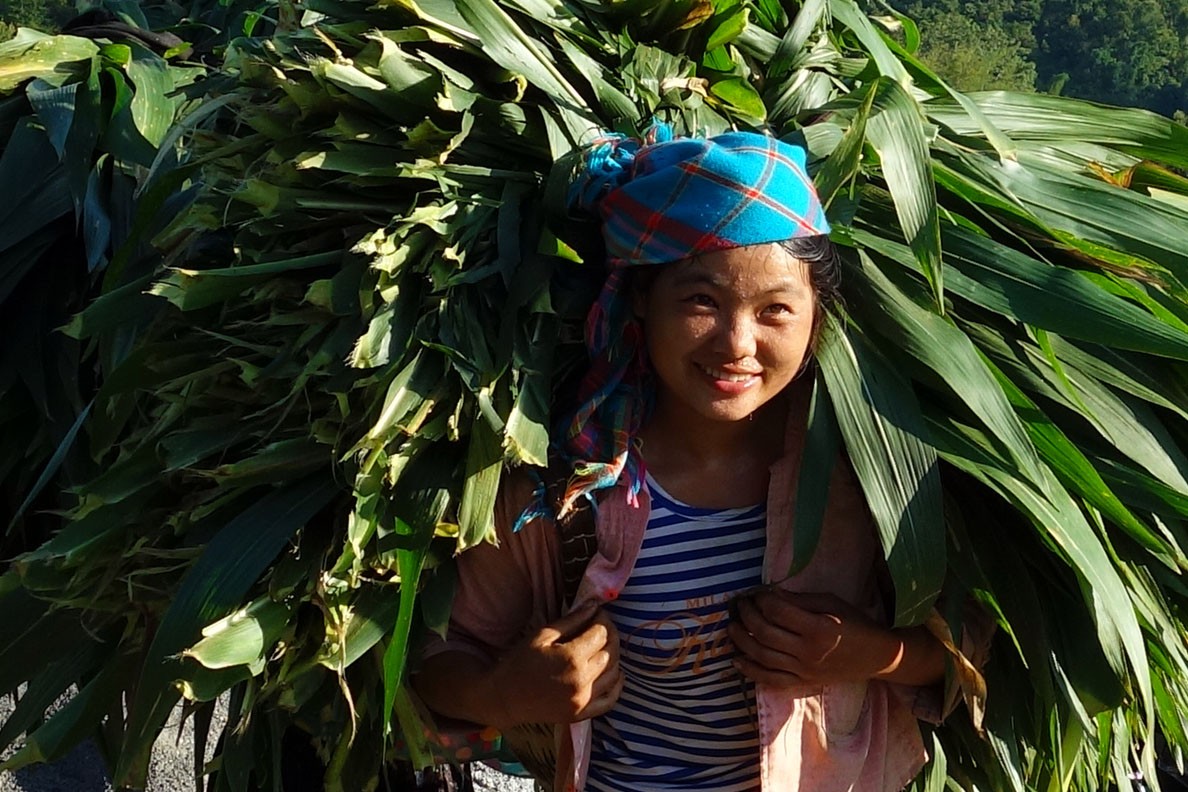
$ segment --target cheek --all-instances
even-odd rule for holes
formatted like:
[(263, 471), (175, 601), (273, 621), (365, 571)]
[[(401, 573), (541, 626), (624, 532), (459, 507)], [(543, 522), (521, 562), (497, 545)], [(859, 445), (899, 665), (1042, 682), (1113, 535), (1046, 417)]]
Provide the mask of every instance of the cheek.
[(651, 314), (649, 321), (644, 323), (644, 330), (649, 352), (682, 351), (697, 347), (712, 335), (714, 323), (711, 317), (671, 313), (662, 315)]
[(772, 358), (770, 364), (778, 364), (781, 368), (798, 370), (802, 364), (811, 354), (812, 328), (810, 322), (803, 325), (785, 330), (787, 331), (774, 333), (768, 338), (768, 347)]

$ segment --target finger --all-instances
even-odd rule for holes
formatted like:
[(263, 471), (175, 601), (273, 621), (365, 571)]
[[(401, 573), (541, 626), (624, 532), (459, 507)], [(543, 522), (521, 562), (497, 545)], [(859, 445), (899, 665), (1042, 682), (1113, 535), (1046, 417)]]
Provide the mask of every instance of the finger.
[(745, 601), (739, 604), (740, 619), (735, 623), (762, 645), (790, 654), (796, 654), (795, 649), (799, 644), (799, 635), (784, 628), (784, 626), (773, 622), (762, 611), (757, 602)]
[(598, 610), (597, 603), (591, 602), (565, 615), (542, 628), (539, 634), (538, 638), (545, 643), (556, 643), (569, 641), (574, 637), (583, 633), (596, 615)]
[(614, 631), (614, 627), (603, 614), (599, 614), (585, 627), (583, 631), (564, 642), (575, 658), (588, 660), (597, 653), (606, 650), (611, 643), (617, 643), (617, 635)]
[(611, 654), (609, 650), (604, 648), (592, 654), (586, 661), (581, 673), (587, 678), (596, 678), (606, 674), (610, 671), (613, 671), (617, 664)]
[(618, 666), (620, 655), (621, 643), (619, 633), (613, 623), (610, 623), (608, 618), (608, 633), (605, 648), (610, 652), (612, 665)]
[(737, 657), (734, 662), (735, 668), (745, 677), (757, 683), (783, 688), (790, 688), (806, 684), (805, 680), (795, 674), (784, 671), (776, 671), (744, 657)]
[(785, 592), (769, 591), (756, 596), (753, 600), (754, 604), (766, 621), (776, 624), (786, 631), (799, 634), (806, 634), (821, 629), (824, 616), (800, 606), (793, 596)]
[(598, 687), (596, 694), (593, 690), (590, 702), (578, 714), (578, 719), (581, 720), (600, 716), (610, 711), (620, 698), (625, 680), (621, 673), (611, 678), (608, 685)]
[(576, 649), (588, 655), (612, 646), (618, 647), (619, 640), (618, 632), (610, 616), (600, 608), (582, 634), (574, 637), (571, 642), (576, 644)]
[(575, 715), (575, 721), (587, 720), (601, 716), (612, 710), (618, 698), (608, 695), (593, 699), (581, 710)]
[(728, 626), (728, 633), (740, 656), (756, 662), (771, 669), (796, 673), (801, 669), (802, 663), (797, 655), (765, 646), (748, 633), (738, 623)]
[(606, 695), (617, 687), (622, 686), (624, 676), (620, 668), (616, 666), (607, 666), (595, 680), (591, 686), (591, 697), (595, 698)]

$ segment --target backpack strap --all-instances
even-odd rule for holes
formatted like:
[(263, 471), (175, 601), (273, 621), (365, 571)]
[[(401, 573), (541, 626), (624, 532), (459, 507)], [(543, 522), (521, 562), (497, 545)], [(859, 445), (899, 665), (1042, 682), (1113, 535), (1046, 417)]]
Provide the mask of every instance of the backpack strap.
[[(587, 567), (597, 550), (597, 540), (594, 507), (588, 499), (583, 499), (564, 517), (555, 518), (555, 526), (560, 535), (561, 563), (565, 606), (572, 605)], [(544, 477), (547, 501), (553, 508), (554, 514), (558, 514), (570, 475), (569, 466), (552, 456)]]
[[(594, 509), (589, 499), (582, 499), (579, 505), (563, 518), (554, 518), (555, 529), (559, 532), (564, 603), (563, 610), (573, 604), (586, 569), (597, 549), (597, 542)], [(503, 732), (503, 744), (535, 779), (538, 790), (552, 791), (560, 741), (568, 738), (568, 730), (555, 724), (525, 723)], [(545, 489), (545, 502), (558, 514), (571, 472), (568, 465), (551, 455), (549, 467), (543, 473), (542, 479)]]

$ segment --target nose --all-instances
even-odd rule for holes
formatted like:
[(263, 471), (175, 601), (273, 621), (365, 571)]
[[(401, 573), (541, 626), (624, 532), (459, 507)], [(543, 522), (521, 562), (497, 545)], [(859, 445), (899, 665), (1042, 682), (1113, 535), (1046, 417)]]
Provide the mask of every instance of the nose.
[(728, 352), (732, 360), (738, 360), (755, 356), (757, 344), (756, 334), (757, 330), (753, 317), (741, 312), (731, 314), (726, 317), (722, 335), (724, 351)]

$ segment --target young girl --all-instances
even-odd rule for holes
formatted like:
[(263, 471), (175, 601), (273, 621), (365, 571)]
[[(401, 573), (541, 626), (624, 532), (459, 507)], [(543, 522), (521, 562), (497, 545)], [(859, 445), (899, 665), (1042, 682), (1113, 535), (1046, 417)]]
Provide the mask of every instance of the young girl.
[(560, 543), (551, 515), (535, 516), (531, 476), (510, 474), (497, 508), (499, 547), (478, 547), (458, 557), (460, 579), (448, 640), (433, 647), (414, 683), (427, 706), (442, 715), (511, 730), (529, 723), (560, 724), (554, 790), (633, 792), (680, 790), (812, 792), (900, 790), (926, 760), (916, 717), (938, 720), (947, 653), (924, 628), (890, 629), (878, 574), (883, 561), (874, 529), (847, 463), (834, 465), (821, 541), (807, 568), (790, 578), (794, 504), (810, 384), (800, 377), (811, 356), (821, 316), (833, 298), (835, 258), (824, 213), (805, 170), (804, 150), (759, 134), (734, 132), (707, 139), (677, 138), (660, 126), (646, 142), (611, 136), (594, 147), (573, 189), (574, 204), (601, 217), (610, 275), (586, 326), (590, 365), (560, 453), (573, 471), (559, 511), (594, 502), (597, 549), (585, 570), (573, 607), (564, 611)]

